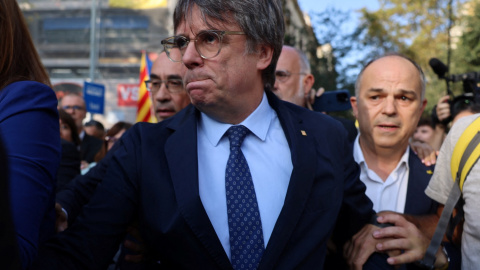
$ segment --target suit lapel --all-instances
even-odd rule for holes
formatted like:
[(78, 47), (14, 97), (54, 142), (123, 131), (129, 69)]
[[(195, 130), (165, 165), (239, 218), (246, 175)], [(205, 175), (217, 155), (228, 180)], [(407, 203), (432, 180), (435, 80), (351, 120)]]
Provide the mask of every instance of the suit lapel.
[(404, 210), (404, 213), (410, 213), (414, 208), (415, 207), (414, 202), (416, 202), (415, 198), (414, 197), (415, 192), (418, 188), (417, 185), (418, 181), (414, 181), (415, 179), (414, 172), (415, 172), (421, 168), (417, 168), (416, 164), (412, 158), (412, 153), (410, 153), (409, 156), (409, 170), (408, 181), (407, 192)]
[(416, 154), (414, 154), (410, 149), (409, 160), (409, 171), (407, 192), (405, 205), (404, 212), (406, 214), (422, 214), (429, 209), (431, 204), (431, 200), (424, 193), (425, 189), (433, 172), (433, 166), (428, 167), (423, 164)]
[(231, 269), (231, 265), (228, 259), (204, 208), (199, 196), (198, 177), (197, 140), (197, 112), (191, 104), (188, 109), (184, 110), (185, 114), (179, 116), (173, 122), (169, 124), (169, 128), (174, 130), (172, 134), (166, 142), (165, 149), (175, 193), (180, 211), (189, 226), (211, 255), (221, 268), (226, 269)]
[(314, 138), (308, 135), (301, 119), (296, 116), (291, 114), (289, 109), (271, 93), (267, 90), (267, 95), (271, 106), (276, 111), (290, 147), (292, 159), (293, 169), (285, 199), (284, 205), (281, 211), (258, 269), (269, 269), (273, 268), (295, 228), (298, 221), (305, 207), (315, 175), (315, 164), (316, 158), (314, 144)]

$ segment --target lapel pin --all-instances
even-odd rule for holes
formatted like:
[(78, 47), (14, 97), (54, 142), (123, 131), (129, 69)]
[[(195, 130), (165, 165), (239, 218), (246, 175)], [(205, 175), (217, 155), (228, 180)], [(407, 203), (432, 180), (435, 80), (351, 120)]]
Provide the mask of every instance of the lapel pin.
[(304, 136), (307, 136), (307, 133), (303, 130), (301, 130), (301, 134)]
[(430, 175), (434, 174), (433, 173), (433, 171), (431, 170), (427, 170), (426, 173)]

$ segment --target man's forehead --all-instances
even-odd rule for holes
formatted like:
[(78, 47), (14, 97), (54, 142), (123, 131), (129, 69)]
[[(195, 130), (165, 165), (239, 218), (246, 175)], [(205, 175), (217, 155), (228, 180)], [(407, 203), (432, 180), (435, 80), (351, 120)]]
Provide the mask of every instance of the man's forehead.
[(300, 65), (299, 60), (299, 58), (296, 52), (292, 50), (284, 48), (281, 53), (279, 59), (277, 63), (277, 70), (280, 69), (286, 69), (299, 66)]
[(74, 103), (83, 104), (84, 102), (82, 97), (74, 95), (66, 95), (68, 96), (64, 96), (61, 101), (63, 103)]
[(399, 57), (394, 57), (390, 58), (382, 58), (372, 63), (367, 67), (365, 69), (360, 80), (361, 89), (381, 89), (383, 86), (392, 84), (399, 90), (407, 90), (417, 92), (421, 92), (421, 84), (419, 72), (409, 61)]
[(218, 30), (231, 29), (237, 25), (239, 25), (234, 21), (236, 20), (230, 19), (234, 16), (224, 17), (229, 21), (221, 21), (217, 19), (206, 16), (208, 15), (203, 15), (197, 6), (193, 5), (190, 12), (181, 20), (179, 24), (175, 30), (175, 35), (188, 35), (190, 32), (195, 34), (203, 30)]
[(174, 76), (178, 77), (182, 77), (185, 75), (186, 69), (182, 63), (178, 62), (173, 62), (168, 59), (164, 53), (162, 53), (159, 57), (159, 58), (155, 63), (152, 68), (151, 72), (152, 74), (150, 75), (154, 75), (158, 77), (162, 76), (169, 77)]

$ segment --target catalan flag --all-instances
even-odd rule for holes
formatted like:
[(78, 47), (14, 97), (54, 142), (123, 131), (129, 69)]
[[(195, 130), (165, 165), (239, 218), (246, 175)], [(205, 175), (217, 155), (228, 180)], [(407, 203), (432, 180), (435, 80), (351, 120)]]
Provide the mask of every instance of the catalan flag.
[(149, 79), (150, 71), (152, 64), (148, 57), (147, 53), (144, 50), (142, 53), (140, 69), (140, 78), (137, 108), (137, 115), (136, 122), (146, 122), (155, 123), (157, 122), (155, 117), (153, 111), (152, 101), (150, 97), (150, 92), (146, 88), (145, 81)]
[(139, 9), (148, 9), (159, 8), (163, 8), (167, 7), (167, 0), (109, 0), (109, 6), (114, 8), (118, 8)]

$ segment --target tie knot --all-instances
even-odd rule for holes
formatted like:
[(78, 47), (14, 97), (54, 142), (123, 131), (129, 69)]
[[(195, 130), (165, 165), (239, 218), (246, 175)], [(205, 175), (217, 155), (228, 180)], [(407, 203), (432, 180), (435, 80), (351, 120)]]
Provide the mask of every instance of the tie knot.
[(249, 133), (249, 129), (246, 127), (242, 125), (238, 125), (236, 126), (232, 126), (227, 130), (227, 134), (230, 142), (230, 146), (233, 147), (240, 147), (247, 134)]

